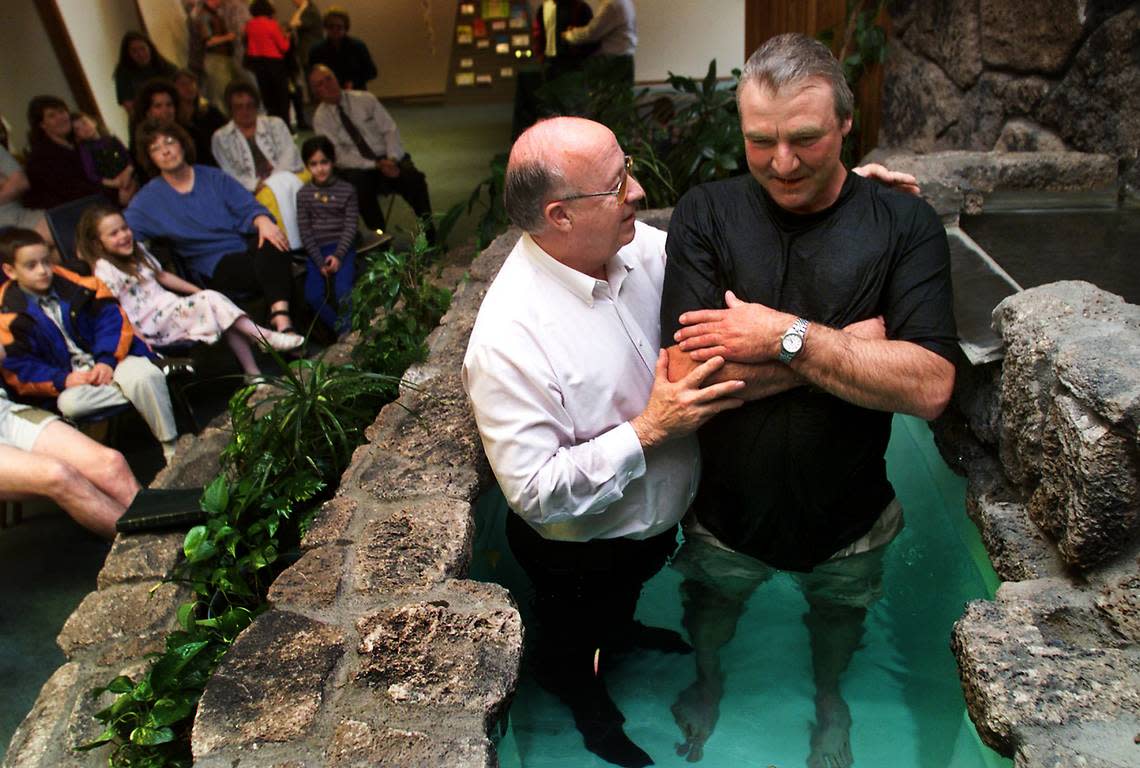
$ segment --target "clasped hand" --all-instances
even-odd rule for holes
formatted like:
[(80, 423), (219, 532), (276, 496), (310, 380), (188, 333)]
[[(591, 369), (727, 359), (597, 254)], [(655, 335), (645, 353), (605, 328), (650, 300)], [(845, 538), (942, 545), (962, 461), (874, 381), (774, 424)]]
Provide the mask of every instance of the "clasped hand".
[(258, 234), (258, 247), (260, 248), (267, 241), (279, 251), (286, 251), (290, 250), (290, 246), (287, 237), (270, 217), (262, 215), (255, 218), (253, 222)]
[(723, 358), (714, 358), (695, 368), (675, 382), (669, 380), (669, 361), (667, 351), (661, 350), (657, 361), (654, 380), (648, 403), (642, 413), (630, 422), (643, 446), (649, 447), (692, 432), (717, 413), (742, 405), (744, 400), (734, 396), (744, 388), (744, 381), (732, 380), (704, 386), (705, 381), (724, 364)]
[(681, 350), (690, 354), (695, 361), (705, 361), (717, 356), (736, 362), (757, 363), (778, 357), (778, 340), (795, 320), (795, 316), (781, 312), (761, 304), (741, 301), (731, 290), (725, 293), (726, 309), (707, 309), (686, 312), (679, 317), (683, 327), (674, 334), (674, 340), (678, 342)]

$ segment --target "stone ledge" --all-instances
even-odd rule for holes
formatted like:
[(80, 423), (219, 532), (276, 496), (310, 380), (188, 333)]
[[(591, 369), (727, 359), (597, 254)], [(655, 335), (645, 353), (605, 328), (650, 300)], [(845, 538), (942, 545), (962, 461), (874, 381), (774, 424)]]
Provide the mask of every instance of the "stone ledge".
[(983, 209), (985, 196), (996, 191), (1041, 190), (1058, 192), (1112, 189), (1117, 183), (1117, 159), (1109, 155), (1067, 151), (1012, 153), (1008, 152), (951, 150), (923, 153), (891, 148), (878, 148), (869, 153), (861, 163), (878, 162), (893, 170), (914, 174), (923, 188), (924, 196), (942, 216), (952, 220), (961, 212), (978, 213)]
[(177, 627), (176, 613), (178, 606), (192, 598), (192, 592), (183, 586), (167, 583), (157, 586), (147, 583), (117, 585), (88, 594), (64, 624), (56, 642), (70, 660), (81, 656), (104, 666), (140, 658), (149, 653), (163, 651), (166, 635)]
[(328, 768), (342, 768), (372, 766), (388, 766), (403, 768), (435, 768), (444, 764), (456, 768), (490, 768), (498, 765), (494, 748), (489, 739), (458, 735), (443, 728), (432, 731), (376, 726), (360, 720), (346, 719), (337, 724), (325, 755)]
[(116, 536), (111, 549), (97, 578), (97, 589), (105, 589), (117, 584), (144, 581), (152, 584), (169, 576), (175, 565), (182, 559), (182, 545), (186, 535), (183, 531), (157, 533), (142, 533)]
[(487, 728), (505, 709), (517, 683), (522, 647), (522, 623), (505, 589), (496, 585), (472, 582), (451, 582), (429, 602), (408, 602), (364, 616), (357, 622), (359, 665), (353, 676), (353, 684), (369, 690), (389, 704), (416, 707), (445, 707), (463, 710), (479, 716)]
[[(1134, 765), (1139, 747), (1124, 736), (1139, 732), (1130, 724), (1140, 721), (1140, 650), (1118, 634), (1096, 605), (1096, 594), (1062, 579), (1044, 579), (1001, 586), (993, 603), (977, 601), (968, 604), (965, 615), (955, 624), (951, 645), (957, 658), (969, 711), (984, 742), (1004, 754), (1012, 754), (1026, 744), (1036, 754), (1048, 754), (1050, 744), (1073, 743), (1069, 737), (1056, 738), (1060, 734), (1087, 734), (1078, 753), (1090, 760), (1102, 760), (1107, 765)], [(1103, 727), (1106, 738), (1092, 738)]]
[(268, 591), (267, 600), (275, 609), (294, 611), (301, 613), (322, 612), (335, 603), (340, 590), (348, 551), (343, 545), (330, 545), (307, 549), (300, 559), (280, 574), (275, 580)]
[(471, 559), (474, 533), (471, 504), (453, 499), (425, 497), (400, 506), (385, 517), (370, 516), (356, 547), (351, 577), (356, 593), (362, 596), (398, 595), (435, 586), (449, 579), (460, 578), (466, 573)]
[(199, 704), (193, 730), (192, 747), (195, 760), (223, 752), (232, 757), (236, 751), (254, 748), (263, 743), (295, 743), (309, 732), (324, 700), (331, 675), (344, 650), (344, 635), (341, 630), (294, 613), (272, 610), (261, 616), (239, 636), (213, 675)]

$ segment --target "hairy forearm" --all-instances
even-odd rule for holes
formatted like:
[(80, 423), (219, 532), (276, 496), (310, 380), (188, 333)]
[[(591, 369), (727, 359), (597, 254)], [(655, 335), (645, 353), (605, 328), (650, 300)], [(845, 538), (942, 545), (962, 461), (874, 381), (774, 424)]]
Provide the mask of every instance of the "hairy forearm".
[(813, 323), (808, 330), (803, 350), (789, 366), (806, 381), (846, 401), (871, 409), (908, 413), (926, 419), (936, 418), (944, 410), (952, 392), (955, 374), (954, 367), (948, 360), (914, 343), (903, 341), (860, 338)]
[[(745, 381), (745, 388), (734, 395), (745, 400), (759, 400), (804, 384), (805, 380), (789, 367), (778, 362), (750, 363), (740, 363), (729, 361), (705, 380), (705, 385), (734, 380)], [(699, 364), (677, 346), (668, 347), (669, 361), (669, 381), (677, 381)]]

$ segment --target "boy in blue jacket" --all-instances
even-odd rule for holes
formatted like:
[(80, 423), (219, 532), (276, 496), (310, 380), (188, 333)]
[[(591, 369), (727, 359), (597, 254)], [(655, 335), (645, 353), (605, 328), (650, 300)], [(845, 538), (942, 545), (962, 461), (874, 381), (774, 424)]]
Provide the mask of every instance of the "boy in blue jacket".
[(56, 407), (65, 417), (79, 417), (110, 406), (132, 403), (162, 445), (167, 462), (173, 455), (177, 432), (165, 376), (151, 361), (152, 351), (134, 335), (132, 326), (113, 295), (98, 278), (84, 277), (51, 263), (45, 241), (32, 230), (14, 228), (0, 235), (0, 267), (9, 281), (0, 287), (0, 344), (8, 351), (2, 375), (9, 389), (24, 400), (56, 398)]

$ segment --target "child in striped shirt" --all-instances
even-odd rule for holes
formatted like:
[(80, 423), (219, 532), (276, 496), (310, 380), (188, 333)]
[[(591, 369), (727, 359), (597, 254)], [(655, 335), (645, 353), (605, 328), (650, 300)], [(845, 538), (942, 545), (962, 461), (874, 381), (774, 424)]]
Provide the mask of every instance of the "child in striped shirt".
[(301, 151), (302, 159), (313, 179), (298, 191), (296, 205), (299, 231), (308, 259), (304, 293), (306, 300), (320, 319), (339, 334), (348, 331), (349, 296), (355, 277), (355, 256), (354, 241), (357, 232), (358, 200), (354, 189), (348, 182), (334, 176), (335, 151), (331, 141), (321, 134), (304, 141)]

